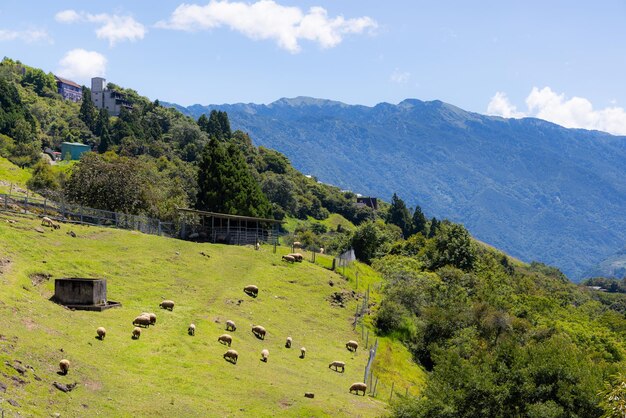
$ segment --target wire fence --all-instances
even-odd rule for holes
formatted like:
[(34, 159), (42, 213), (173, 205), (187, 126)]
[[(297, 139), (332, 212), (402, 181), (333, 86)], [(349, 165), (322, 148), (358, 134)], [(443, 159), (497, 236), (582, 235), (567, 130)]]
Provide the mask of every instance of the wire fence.
[(0, 194), (0, 210), (19, 213), (30, 213), (42, 216), (47, 216), (52, 219), (65, 222), (113, 227), (121, 229), (134, 230), (148, 234), (172, 237), (177, 236), (178, 229), (176, 224), (172, 222), (163, 222), (157, 219), (139, 215), (134, 215), (118, 212), (102, 210), (64, 202), (60, 203), (49, 199), (22, 195)]

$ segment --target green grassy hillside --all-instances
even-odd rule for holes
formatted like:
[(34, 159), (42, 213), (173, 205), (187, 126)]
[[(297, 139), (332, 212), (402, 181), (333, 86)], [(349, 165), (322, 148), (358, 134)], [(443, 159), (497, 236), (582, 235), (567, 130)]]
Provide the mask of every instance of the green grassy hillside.
[[(256, 252), (252, 248), (193, 243), (117, 230), (64, 224), (60, 230), (35, 231), (39, 220), (0, 213), (0, 386), (6, 386), (6, 393), (0, 393), (0, 408), (30, 416), (58, 412), (65, 416), (327, 416), (379, 416), (386, 412), (386, 404), (380, 400), (347, 393), (351, 383), (362, 380), (368, 353), (360, 349), (353, 355), (343, 345), (350, 339), (360, 340), (360, 332), (352, 330), (351, 321), (357, 301), (351, 300), (344, 309), (331, 305), (327, 299), (332, 292), (351, 288), (355, 283), (310, 262), (286, 264), (267, 246)], [(109, 300), (122, 302), (123, 307), (100, 312), (71, 311), (48, 300), (53, 294), (55, 277), (106, 277)], [(400, 370), (393, 370), (395, 358), (409, 357), (400, 345), (387, 344), (382, 352), (387, 360), (379, 373), (419, 383), (423, 378), (423, 371), (409, 362), (399, 362)], [(228, 364), (222, 357), (227, 348), (217, 342), (228, 318), (237, 322), (233, 345), (240, 355), (237, 365)], [(132, 318), (144, 311), (157, 313), (157, 325), (143, 330), (140, 340), (131, 340)], [(251, 334), (251, 324), (262, 324), (269, 332), (264, 342)], [(57, 376), (58, 362), (65, 357), (73, 363), (68, 376)], [(54, 381), (79, 384), (73, 392), (63, 393), (51, 386)], [(246, 284), (257, 284), (261, 290), (256, 300), (241, 292)], [(327, 364), (335, 359), (347, 362), (345, 374), (331, 371)], [(167, 297), (177, 303), (172, 313), (158, 308), (159, 302)], [(95, 338), (95, 328), (104, 325), (108, 334), (102, 342)], [(22, 376), (10, 366), (19, 361), (27, 369)], [(187, 325), (192, 322), (197, 326), (196, 337), (187, 336)], [(270, 349), (269, 362), (259, 361), (262, 348)], [(288, 350), (283, 346), (287, 336), (293, 336), (294, 347)], [(307, 347), (306, 359), (299, 359), (301, 345)], [(315, 392), (314, 400), (302, 397), (306, 391)], [(68, 230), (76, 232), (76, 239), (67, 234)]]
[(0, 193), (25, 193), (26, 183), (31, 175), (26, 169), (22, 169), (8, 161), (6, 158), (0, 157)]

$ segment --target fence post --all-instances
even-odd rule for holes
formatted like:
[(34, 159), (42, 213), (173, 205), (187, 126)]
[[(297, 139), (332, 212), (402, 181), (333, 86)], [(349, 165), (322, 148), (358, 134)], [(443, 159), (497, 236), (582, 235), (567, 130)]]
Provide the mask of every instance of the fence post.
[(369, 328), (367, 331), (366, 337), (365, 348), (368, 348), (369, 332)]
[(359, 281), (359, 273), (357, 270), (356, 275), (356, 289), (358, 293)]
[(47, 215), (47, 198), (45, 198), (44, 201), (44, 215)]
[(389, 402), (391, 402), (393, 395), (394, 388), (395, 382), (396, 381), (392, 382), (391, 392), (390, 395)]
[(158, 224), (158, 236), (161, 236), (162, 234), (162, 229), (161, 222), (159, 219)]
[(373, 394), (374, 398), (376, 396), (376, 392), (378, 380), (378, 377), (376, 377), (376, 380), (374, 384), (373, 390)]
[(7, 210), (8, 208), (8, 196), (6, 193), (4, 196), (4, 209)]

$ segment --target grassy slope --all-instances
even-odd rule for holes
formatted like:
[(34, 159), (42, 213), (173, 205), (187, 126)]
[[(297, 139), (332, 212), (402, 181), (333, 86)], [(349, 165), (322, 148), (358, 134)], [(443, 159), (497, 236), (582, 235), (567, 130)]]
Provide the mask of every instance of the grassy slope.
[[(325, 299), (332, 292), (352, 285), (333, 273), (307, 262), (292, 265), (281, 262), (268, 246), (257, 252), (250, 248), (192, 243), (117, 230), (65, 225), (59, 230), (39, 234), (33, 230), (39, 221), (24, 217), (12, 217), (18, 222), (10, 225), (0, 213), (0, 258), (11, 260), (4, 266), (0, 281), (0, 381), (8, 386), (2, 398), (15, 400), (21, 405), (17, 409), (1, 401), (0, 408), (18, 410), (24, 415), (64, 412), (69, 416), (101, 415), (180, 416), (273, 416), (278, 415), (307, 416), (377, 416), (385, 412), (386, 405), (378, 400), (348, 394), (349, 384), (361, 380), (367, 355), (362, 349), (355, 355), (344, 349), (345, 340), (361, 338), (350, 327), (350, 316), (356, 306), (354, 301), (344, 309), (332, 307)], [(122, 302), (124, 307), (99, 313), (67, 310), (47, 300), (53, 293), (54, 277), (107, 277), (109, 299)], [(226, 348), (215, 341), (223, 331), (225, 319), (233, 319), (238, 325), (232, 347), (241, 353), (237, 366), (226, 363), (221, 357)], [(145, 330), (138, 341), (131, 340), (131, 320), (142, 311), (154, 311), (158, 316), (157, 325)], [(23, 377), (28, 383), (20, 385), (10, 379), (18, 373), (3, 363), (18, 360), (35, 368)], [(51, 387), (54, 380), (66, 383), (79, 382), (78, 388), (67, 395)], [(255, 340), (250, 331), (251, 324), (263, 324), (269, 331), (265, 341)], [(72, 368), (67, 376), (57, 376), (58, 361), (64, 357), (71, 360)], [(251, 299), (242, 292), (243, 285), (255, 283), (261, 288), (258, 299)], [(327, 366), (333, 360), (347, 361), (346, 373), (332, 372)], [(177, 304), (173, 312), (158, 310), (158, 302), (171, 297)], [(35, 273), (49, 273), (53, 279), (35, 286), (29, 276)], [(106, 326), (108, 334), (104, 341), (95, 340), (96, 326)], [(258, 361), (263, 347), (271, 350), (268, 364)], [(185, 335), (190, 321), (198, 325), (195, 338)], [(293, 336), (295, 347), (289, 350), (282, 346), (287, 335)], [(298, 359), (300, 345), (308, 348), (306, 359)], [(315, 400), (303, 398), (304, 391), (315, 392)], [(79, 236), (73, 239), (66, 234), (70, 228)], [(332, 288), (327, 284), (331, 277), (336, 284)], [(420, 373), (418, 367), (412, 366), (413, 374)]]
[[(26, 170), (20, 168), (9, 162), (6, 158), (0, 157), (0, 193), (9, 193), (12, 184), (12, 193), (18, 193), (18, 189), (25, 189), (27, 180), (30, 178), (31, 174)], [(20, 192), (25, 192), (24, 190)]]

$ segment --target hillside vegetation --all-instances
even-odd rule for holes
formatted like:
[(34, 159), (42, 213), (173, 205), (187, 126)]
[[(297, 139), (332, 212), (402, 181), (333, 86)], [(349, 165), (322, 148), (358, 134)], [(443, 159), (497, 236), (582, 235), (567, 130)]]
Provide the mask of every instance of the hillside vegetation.
[[(361, 339), (350, 327), (356, 301), (349, 302), (345, 308), (333, 307), (327, 299), (331, 292), (354, 285), (334, 273), (308, 262), (287, 265), (265, 245), (259, 252), (247, 247), (199, 244), (110, 229), (70, 225), (40, 234), (34, 230), (39, 220), (2, 214), (0, 220), (1, 285), (0, 292), (0, 383), (7, 388), (1, 397), (18, 402), (16, 407), (3, 402), (0, 407), (26, 415), (40, 415), (44, 410), (68, 416), (207, 416), (207, 411), (217, 416), (378, 416), (385, 412), (385, 404), (376, 399), (348, 394), (349, 384), (362, 380), (367, 354), (361, 348), (353, 355), (344, 346), (349, 339)], [(53, 295), (54, 279), (62, 277), (106, 277), (109, 300), (121, 302), (123, 306), (99, 313), (68, 310), (48, 300)], [(227, 348), (217, 342), (228, 318), (238, 323), (232, 347), (241, 354), (236, 366), (221, 359)], [(138, 340), (131, 340), (132, 318), (144, 311), (157, 313), (157, 326), (146, 328)], [(421, 376), (418, 367), (394, 359), (393, 355), (380, 373)], [(264, 342), (255, 338), (250, 331), (252, 324), (262, 324), (269, 332)], [(66, 395), (51, 386), (54, 381), (79, 384), (76, 389)], [(68, 376), (57, 376), (58, 362), (65, 357), (73, 363)], [(331, 371), (327, 364), (335, 359), (347, 362), (345, 374)], [(260, 287), (259, 298), (251, 298), (241, 291), (250, 282)], [(177, 302), (173, 312), (158, 309), (158, 303), (167, 297)], [(96, 340), (95, 328), (104, 325), (108, 334), (103, 341)], [(271, 353), (267, 363), (260, 362), (260, 351), (267, 347)], [(190, 321), (197, 325), (196, 337), (186, 335)], [(28, 369), (22, 376), (9, 365), (21, 365)], [(293, 336), (294, 348), (284, 348), (286, 336)], [(298, 358), (300, 346), (308, 348), (305, 359)], [(314, 400), (302, 397), (305, 391), (315, 392)], [(74, 239), (65, 233), (71, 229), (78, 235)], [(401, 357), (403, 350), (390, 345)]]
[(624, 247), (626, 243), (626, 193), (624, 163), (626, 156), (626, 139), (599, 132), (568, 129), (537, 119), (505, 119), (468, 112), (440, 101), (424, 102), (412, 99), (396, 104), (383, 103), (370, 107), (302, 97), (291, 99), (282, 99), (267, 105), (245, 104), (176, 107), (194, 117), (217, 109), (228, 112), (233, 128), (248, 132), (256, 144), (276, 149), (289, 157), (297, 169), (338, 186), (387, 199), (396, 191), (412, 206), (418, 204), (432, 216), (463, 222), (475, 237), (526, 261), (534, 260), (557, 266), (575, 281), (592, 266)]

